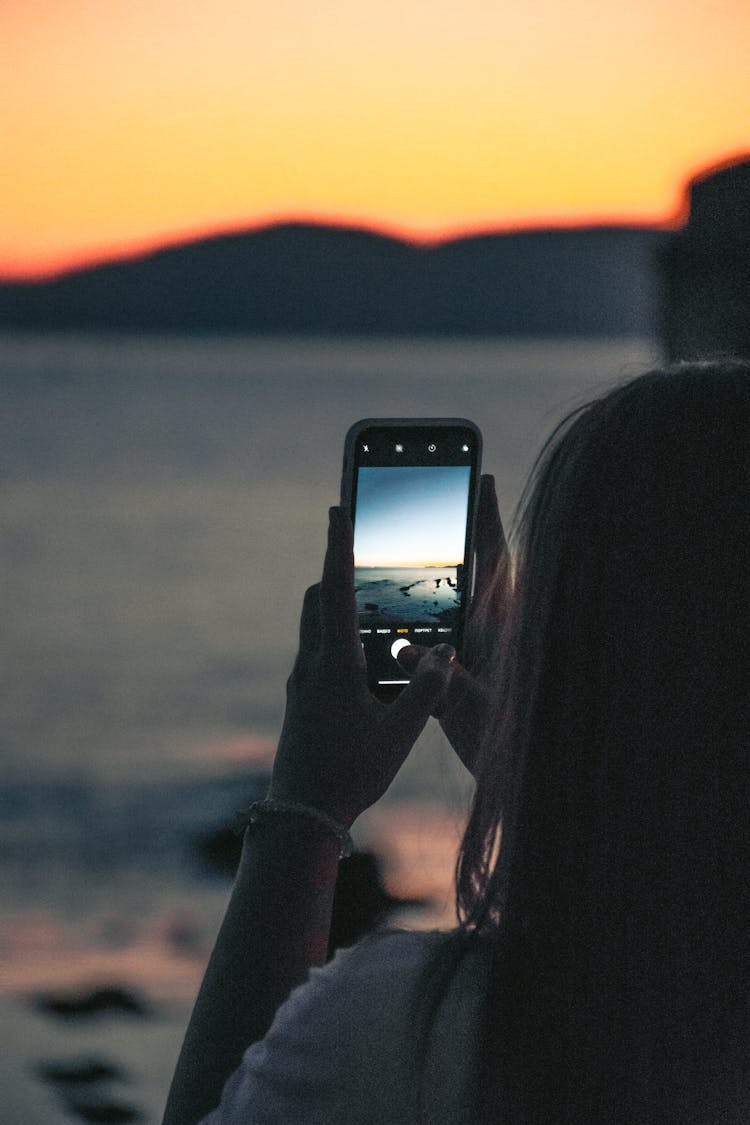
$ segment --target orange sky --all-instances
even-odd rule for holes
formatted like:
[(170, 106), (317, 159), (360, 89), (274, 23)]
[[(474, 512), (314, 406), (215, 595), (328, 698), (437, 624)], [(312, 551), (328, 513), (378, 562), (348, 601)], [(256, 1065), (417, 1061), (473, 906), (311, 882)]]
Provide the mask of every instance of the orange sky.
[(468, 228), (619, 219), (662, 222), (674, 215), (686, 176), (728, 155), (750, 149), (750, 2), (744, 0), (473, 0), (98, 0), (1, 0), (0, 19), (0, 274), (34, 274), (192, 234), (294, 216), (368, 223), (426, 237)]

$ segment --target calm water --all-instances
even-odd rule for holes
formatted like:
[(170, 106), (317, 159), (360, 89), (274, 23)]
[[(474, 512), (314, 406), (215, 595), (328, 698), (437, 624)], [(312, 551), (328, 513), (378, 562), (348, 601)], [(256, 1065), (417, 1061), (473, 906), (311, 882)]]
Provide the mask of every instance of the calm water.
[(286, 674), (295, 648), (298, 607), (303, 589), (319, 577), (327, 507), (337, 499), (343, 435), (359, 416), (460, 415), (475, 419), (485, 434), (485, 467), (496, 474), (504, 519), (508, 520), (539, 442), (565, 410), (605, 383), (637, 371), (654, 358), (648, 341), (469, 342), (138, 339), (0, 337), (0, 512), (4, 605), (2, 688), (4, 769), (8, 778), (177, 778), (245, 752), (261, 754), (278, 730)]
[[(485, 437), (485, 468), (496, 475), (503, 517), (508, 521), (539, 443), (565, 411), (613, 381), (636, 373), (655, 359), (653, 346), (642, 340), (527, 342), (224, 340), (0, 337), (0, 570), (3, 592), (0, 859), (4, 916), (0, 944), (4, 970), (0, 992), (24, 998), (38, 989), (87, 988), (109, 982), (146, 994), (160, 1018), (128, 1029), (113, 1017), (71, 1032), (16, 1001), (8, 1023), (23, 1029), (8, 1042), (19, 1055), (16, 1119), (34, 1121), (27, 1106), (40, 1092), (29, 1077), (40, 1057), (101, 1056), (133, 1076), (129, 1095), (148, 1121), (157, 1122), (189, 1007), (226, 900), (227, 884), (207, 882), (194, 863), (194, 838), (252, 799), (253, 772), (267, 768), (282, 714), (285, 680), (295, 649), (298, 609), (304, 588), (319, 577), (328, 505), (337, 501), (343, 436), (354, 419), (370, 416), (468, 416), (480, 425)], [(423, 736), (383, 804), (364, 818), (358, 840), (381, 855), (389, 890), (403, 897), (428, 896), (436, 907), (409, 924), (451, 923), (450, 878), (468, 789), (467, 778), (436, 729)]]
[(447, 625), (452, 613), (458, 605), (457, 584), (457, 567), (420, 568), (356, 567), (355, 572), (355, 588), (361, 620), (365, 622), (418, 622), (422, 624)]

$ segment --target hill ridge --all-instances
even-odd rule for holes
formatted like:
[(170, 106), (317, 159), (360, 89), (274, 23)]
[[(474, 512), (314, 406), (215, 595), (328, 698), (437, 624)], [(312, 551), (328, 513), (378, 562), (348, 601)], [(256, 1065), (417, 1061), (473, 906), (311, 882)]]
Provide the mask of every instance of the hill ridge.
[(669, 234), (660, 228), (623, 223), (481, 232), (424, 244), (364, 227), (286, 221), (167, 244), (144, 253), (77, 268), (47, 280), (0, 283), (0, 325), (6, 328), (258, 333), (281, 332), (360, 334), (651, 334), (656, 303), (657, 253)]

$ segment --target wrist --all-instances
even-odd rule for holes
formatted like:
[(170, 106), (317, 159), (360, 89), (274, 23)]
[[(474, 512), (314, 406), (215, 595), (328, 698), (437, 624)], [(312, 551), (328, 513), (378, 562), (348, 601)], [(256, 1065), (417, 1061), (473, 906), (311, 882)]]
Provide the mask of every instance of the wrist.
[(341, 858), (351, 855), (353, 844), (348, 825), (340, 822), (321, 809), (305, 802), (283, 799), (270, 792), (266, 800), (254, 802), (249, 808), (236, 813), (235, 828), (236, 833), (253, 832), (268, 825), (285, 825), (292, 835), (301, 835), (308, 838), (312, 835), (335, 844)]
[(296, 783), (294, 778), (285, 778), (282, 771), (276, 776), (272, 776), (266, 795), (266, 800), (292, 803), (310, 808), (331, 819), (349, 832), (362, 809), (354, 808), (351, 802), (344, 803), (333, 799), (320, 792), (313, 779), (306, 777)]

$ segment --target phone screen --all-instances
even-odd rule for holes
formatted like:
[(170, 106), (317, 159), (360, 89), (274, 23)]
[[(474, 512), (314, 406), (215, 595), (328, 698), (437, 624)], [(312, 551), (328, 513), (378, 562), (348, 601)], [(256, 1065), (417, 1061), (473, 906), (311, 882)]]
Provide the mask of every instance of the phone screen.
[(371, 428), (358, 433), (354, 454), (353, 503), (355, 586), (360, 635), (365, 652), (371, 686), (387, 695), (398, 691), (409, 680), (395, 658), (399, 648), (409, 644), (430, 645), (447, 642), (459, 650), (471, 576), (471, 531), (480, 452), (480, 436), (473, 426), (426, 425)]

